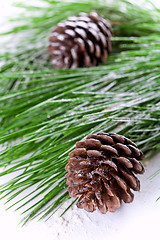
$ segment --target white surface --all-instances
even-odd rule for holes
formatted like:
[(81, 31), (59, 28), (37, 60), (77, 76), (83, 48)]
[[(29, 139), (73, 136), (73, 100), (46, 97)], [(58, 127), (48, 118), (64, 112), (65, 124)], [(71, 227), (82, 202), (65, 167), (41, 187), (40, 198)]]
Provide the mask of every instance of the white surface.
[[(135, 193), (135, 199), (133, 203), (129, 204), (122, 204), (122, 207), (116, 212), (103, 215), (98, 211), (92, 213), (88, 213), (82, 210), (78, 209), (74, 205), (61, 219), (59, 216), (63, 209), (61, 209), (47, 222), (39, 221), (41, 222), (33, 221), (23, 227), (18, 225), (21, 219), (19, 212), (14, 212), (12, 209), (7, 211), (5, 210), (4, 201), (0, 201), (0, 238), (6, 240), (14, 239), (17, 240), (26, 240), (30, 239), (43, 240), (86, 240), (95, 240), (100, 239), (104, 240), (139, 239), (159, 239), (160, 201), (156, 202), (156, 200), (160, 195), (160, 181), (158, 176), (151, 180), (149, 180), (150, 175), (154, 173), (160, 165), (160, 155), (159, 155), (149, 162), (144, 175), (139, 177), (141, 181), (141, 191)], [(4, 16), (15, 13), (15, 9), (10, 7), (10, 5), (13, 0), (4, 1), (0, 0), (0, 22), (2, 18), (4, 22)], [(0, 178), (0, 185), (2, 182)]]

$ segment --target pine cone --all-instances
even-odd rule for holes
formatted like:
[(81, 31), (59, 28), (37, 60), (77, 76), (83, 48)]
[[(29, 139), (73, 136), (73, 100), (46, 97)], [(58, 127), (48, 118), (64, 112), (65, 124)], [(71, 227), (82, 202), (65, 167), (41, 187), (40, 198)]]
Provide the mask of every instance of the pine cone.
[(144, 166), (138, 161), (144, 158), (143, 154), (132, 141), (125, 137), (114, 133), (100, 133), (96, 134), (91, 134), (83, 141), (76, 142), (76, 149), (72, 151), (69, 155), (70, 158), (65, 168), (68, 172), (66, 175), (69, 194), (72, 197), (79, 197), (77, 204), (77, 207), (82, 208), (89, 212), (93, 212), (97, 207), (102, 213), (106, 213), (108, 211), (113, 212), (120, 207), (122, 199), (126, 203), (132, 202), (134, 196), (130, 189), (137, 191), (140, 189), (140, 183), (135, 174), (142, 174), (144, 171)]
[(60, 22), (53, 30), (50, 39), (49, 37), (49, 42), (48, 51), (51, 56), (51, 62), (55, 68), (64, 69), (70, 68), (85, 67), (95, 66), (102, 62), (106, 60), (108, 54), (111, 50), (112, 46), (111, 41), (111, 36), (112, 36), (110, 23), (102, 17), (98, 15), (94, 10), (89, 15), (85, 13), (81, 13), (76, 17), (70, 17), (66, 20)]

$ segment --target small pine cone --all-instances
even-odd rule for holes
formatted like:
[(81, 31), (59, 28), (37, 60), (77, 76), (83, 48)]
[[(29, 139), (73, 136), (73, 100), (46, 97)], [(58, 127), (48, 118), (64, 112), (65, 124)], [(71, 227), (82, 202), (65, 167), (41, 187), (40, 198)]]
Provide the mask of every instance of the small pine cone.
[(96, 134), (91, 134), (83, 141), (76, 142), (76, 149), (69, 153), (70, 158), (65, 168), (68, 172), (66, 175), (69, 194), (72, 197), (78, 197), (77, 207), (82, 208), (89, 212), (95, 211), (97, 207), (102, 213), (106, 213), (108, 211), (113, 212), (120, 207), (122, 199), (126, 203), (132, 202), (134, 196), (130, 189), (137, 191), (140, 189), (140, 183), (135, 174), (142, 174), (144, 171), (144, 166), (138, 161), (144, 158), (143, 154), (132, 141), (125, 137), (114, 133), (100, 133)]
[(95, 66), (102, 62), (106, 60), (108, 54), (111, 50), (112, 46), (111, 41), (112, 32), (111, 31), (111, 26), (109, 22), (102, 17), (98, 15), (95, 11), (89, 13), (91, 14), (81, 13), (76, 17), (70, 17), (66, 20), (62, 21), (54, 28), (50, 37), (49, 42), (48, 51), (51, 56), (51, 62), (54, 67), (58, 69), (64, 69), (82, 67), (86, 67)]

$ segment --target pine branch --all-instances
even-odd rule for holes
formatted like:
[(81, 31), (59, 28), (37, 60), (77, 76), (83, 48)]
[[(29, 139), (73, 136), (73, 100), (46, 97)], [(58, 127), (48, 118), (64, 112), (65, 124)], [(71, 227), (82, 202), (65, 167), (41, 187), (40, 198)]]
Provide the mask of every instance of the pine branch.
[[(84, 138), (87, 134), (102, 131), (108, 132), (113, 131), (129, 137), (136, 142), (148, 158), (160, 150), (160, 97), (159, 93), (160, 87), (159, 53), (160, 45), (159, 31), (160, 16), (159, 9), (147, 10), (124, 1), (125, 6), (116, 1), (107, 7), (99, 1), (66, 3), (61, 2), (49, 1), (45, 8), (33, 7), (24, 7), (32, 14), (23, 19), (28, 22), (15, 28), (9, 33), (16, 35), (19, 40), (15, 52), (7, 51), (0, 56), (4, 63), (1, 70), (0, 81), (1, 85), (0, 110), (1, 125), (0, 134), (0, 143), (5, 147), (0, 156), (0, 167), (5, 167), (0, 176), (15, 172), (17, 172), (17, 176), (12, 179), (1, 187), (2, 198), (7, 197), (9, 202), (18, 196), (17, 202), (10, 205), (19, 208), (30, 206), (22, 213), (26, 214), (24, 218), (23, 223), (38, 216), (44, 217), (52, 215), (53, 211), (69, 198), (66, 187), (65, 172), (64, 168), (68, 158), (68, 153), (74, 148), (75, 142)], [(87, 68), (71, 70), (56, 70), (51, 68), (45, 48), (48, 36), (53, 25), (70, 15), (75, 15), (81, 11), (89, 12), (91, 9), (95, 9), (113, 22), (114, 39), (114, 50), (108, 61), (103, 65), (93, 68)], [(27, 189), (29, 193), (21, 198), (21, 193)], [(20, 38), (18, 33), (23, 33)], [(65, 13), (62, 17), (61, 11)]]

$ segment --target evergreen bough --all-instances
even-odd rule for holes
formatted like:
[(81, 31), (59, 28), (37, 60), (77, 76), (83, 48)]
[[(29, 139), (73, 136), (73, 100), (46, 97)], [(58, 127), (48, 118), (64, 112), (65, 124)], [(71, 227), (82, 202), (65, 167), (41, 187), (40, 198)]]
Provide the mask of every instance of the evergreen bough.
[[(88, 134), (102, 131), (107, 132), (111, 131), (132, 139), (145, 154), (145, 159), (149, 159), (160, 150), (160, 70), (159, 66), (160, 60), (160, 9), (148, 1), (142, 6), (123, 0), (115, 0), (111, 2), (96, 0), (67, 2), (47, 0), (41, 0), (44, 6), (40, 7), (29, 4), (18, 4), (18, 6), (26, 9), (26, 13), (13, 20), (18, 24), (12, 30), (1, 34), (11, 38), (5, 45), (1, 46), (0, 58), (1, 62), (0, 75), (0, 143), (2, 148), (0, 155), (0, 166), (2, 170), (0, 176), (15, 172), (17, 175), (0, 187), (1, 198), (7, 197), (7, 202), (11, 201), (10, 206), (16, 206), (18, 210), (25, 205), (23, 223), (38, 216), (43, 217), (49, 217), (69, 198), (65, 176), (66, 172), (64, 168), (68, 159), (68, 153), (74, 149), (75, 142), (83, 140)], [(113, 50), (106, 63), (97, 67), (65, 70), (57, 70), (52, 68), (46, 50), (48, 38), (52, 28), (60, 21), (70, 16), (83, 12), (89, 13), (93, 9), (112, 22), (113, 32)], [(15, 197), (17, 202), (11, 202)], [(154, 176), (158, 174), (158, 169)]]

